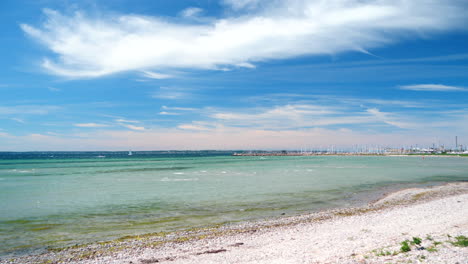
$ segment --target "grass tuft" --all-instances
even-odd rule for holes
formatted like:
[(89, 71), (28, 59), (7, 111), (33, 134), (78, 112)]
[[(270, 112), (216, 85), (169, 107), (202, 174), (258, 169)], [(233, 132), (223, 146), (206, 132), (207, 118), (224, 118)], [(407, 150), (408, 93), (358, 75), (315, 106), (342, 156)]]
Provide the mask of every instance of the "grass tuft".
[(411, 243), (413, 245), (420, 245), (422, 243), (422, 239), (418, 237), (413, 237)]
[(401, 242), (401, 252), (407, 252), (411, 251), (411, 249), (409, 245), (409, 241), (408, 240), (404, 240), (406, 241)]
[(457, 241), (452, 241), (451, 243), (456, 246), (461, 247), (467, 247), (468, 245), (468, 238), (465, 236), (462, 235), (460, 236), (455, 237), (455, 240)]
[(427, 250), (429, 252), (437, 252), (438, 250), (434, 247), (436, 246), (430, 246), (432, 247), (428, 247)]

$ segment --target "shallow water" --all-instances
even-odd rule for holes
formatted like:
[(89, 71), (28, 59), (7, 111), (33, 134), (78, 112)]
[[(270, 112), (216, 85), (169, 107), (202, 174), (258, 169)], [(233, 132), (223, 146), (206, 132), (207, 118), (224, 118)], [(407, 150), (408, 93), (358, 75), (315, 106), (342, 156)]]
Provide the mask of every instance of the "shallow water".
[(0, 242), (0, 255), (29, 253), (49, 247), (57, 247), (118, 238), (127, 235), (176, 230), (184, 228), (276, 216), (285, 213), (289, 215), (318, 210), (324, 208), (349, 206), (353, 202), (350, 198), (390, 186), (468, 180), (468, 158), (447, 157), (382, 157), (336, 156), (282, 157), (234, 157), (221, 152), (149, 153), (134, 152), (133, 156), (121, 153), (38, 153), (25, 157), (18, 154), (2, 154), (0, 162)]

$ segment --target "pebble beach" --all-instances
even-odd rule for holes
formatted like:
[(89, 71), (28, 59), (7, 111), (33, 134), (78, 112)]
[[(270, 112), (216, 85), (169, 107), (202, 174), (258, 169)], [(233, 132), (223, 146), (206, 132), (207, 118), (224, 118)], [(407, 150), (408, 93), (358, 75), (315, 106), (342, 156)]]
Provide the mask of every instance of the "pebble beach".
[(165, 234), (162, 233), (123, 238), (118, 240), (51, 250), (44, 254), (8, 259), (1, 259), (0, 263), (140, 263), (144, 264), (155, 263), (461, 263), (468, 263), (468, 248), (465, 243), (468, 232), (468, 183), (462, 182), (433, 187), (405, 189), (387, 194), (363, 207), (329, 210), (303, 215), (230, 225), (197, 229)]

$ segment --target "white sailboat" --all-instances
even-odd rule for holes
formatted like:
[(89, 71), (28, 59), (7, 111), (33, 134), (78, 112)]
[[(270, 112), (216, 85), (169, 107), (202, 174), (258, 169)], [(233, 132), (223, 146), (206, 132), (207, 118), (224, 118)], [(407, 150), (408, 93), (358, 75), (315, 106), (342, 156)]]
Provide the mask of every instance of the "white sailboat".
[(128, 156), (132, 156), (133, 154), (131, 150), (128, 152)]

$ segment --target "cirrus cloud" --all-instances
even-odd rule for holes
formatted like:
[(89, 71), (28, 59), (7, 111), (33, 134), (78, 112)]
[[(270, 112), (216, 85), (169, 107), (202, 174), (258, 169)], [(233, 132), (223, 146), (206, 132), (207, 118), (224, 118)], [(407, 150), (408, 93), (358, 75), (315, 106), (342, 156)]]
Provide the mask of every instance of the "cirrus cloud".
[(77, 127), (90, 128), (97, 128), (106, 127), (110, 126), (105, 124), (89, 123), (78, 123), (73, 125)]
[(410, 85), (400, 86), (400, 89), (404, 90), (421, 91), (451, 91), (449, 92), (456, 91), (468, 91), (468, 89), (463, 87), (451, 86), (439, 84), (419, 84), (415, 85)]
[(129, 124), (119, 124), (122, 126), (132, 130), (142, 131), (146, 129), (145, 128), (140, 126), (137, 126)]
[[(94, 18), (79, 12), (69, 16), (48, 9), (44, 11), (47, 18), (44, 24), (37, 26), (22, 24), (21, 27), (27, 34), (41, 43), (54, 53), (57, 57), (44, 59), (42, 66), (54, 74), (75, 78), (86, 77), (96, 77), (126, 71), (135, 71), (162, 70), (174, 68), (189, 69), (226, 69), (240, 67), (253, 67), (257, 62), (308, 55), (325, 55), (348, 51), (367, 52), (368, 49), (389, 44), (413, 33), (417, 36), (463, 28), (467, 19), (467, 4), (458, 0), (435, 1), (429, 0), (344, 0), (312, 1), (296, 0), (276, 1), (250, 0), (237, 2), (224, 0), (232, 9), (241, 9), (240, 14), (214, 19), (207, 19), (204, 23), (191, 24), (185, 21), (171, 21), (158, 17), (135, 15), (105, 15), (98, 18)], [(253, 6), (257, 8), (249, 8), (242, 14), (242, 9)]]

